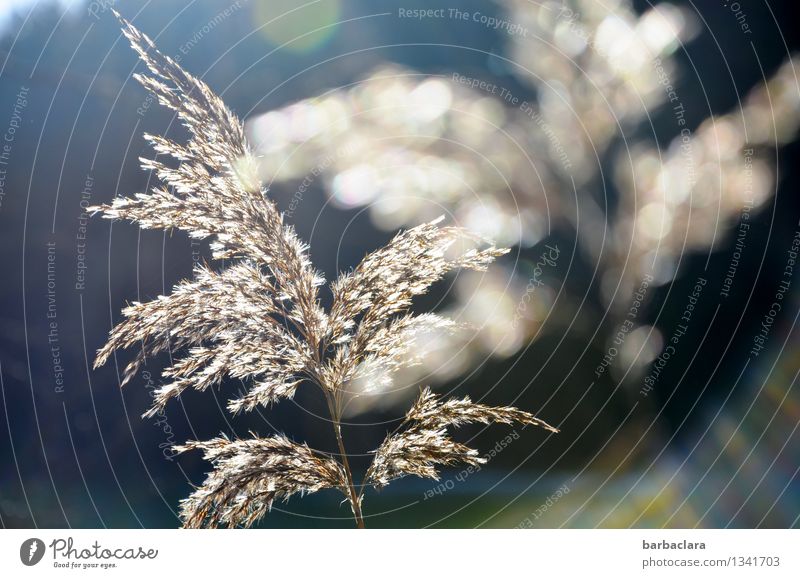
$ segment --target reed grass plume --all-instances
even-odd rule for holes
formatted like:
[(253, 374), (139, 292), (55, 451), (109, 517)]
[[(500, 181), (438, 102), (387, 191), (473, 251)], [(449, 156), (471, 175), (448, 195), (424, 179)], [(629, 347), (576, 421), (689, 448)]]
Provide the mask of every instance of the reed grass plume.
[(349, 504), (358, 527), (364, 527), (362, 504), (366, 487), (381, 488), (405, 474), (438, 479), (437, 466), (481, 463), (477, 452), (451, 439), (447, 429), (468, 423), (524, 423), (557, 430), (528, 413), (511, 407), (487, 407), (467, 398), (442, 400), (425, 388), (399, 427), (375, 450), (373, 463), (357, 486), (347, 456), (340, 426), (345, 394), (353, 380), (389, 380), (395, 370), (418, 361), (408, 345), (425, 332), (456, 329), (455, 322), (432, 313), (416, 315), (409, 311), (413, 300), (455, 268), (483, 270), (506, 251), (461, 228), (441, 225), (441, 218), (399, 233), (387, 245), (367, 255), (360, 264), (331, 283), (332, 305), (323, 310), (319, 291), (326, 282), (310, 261), (307, 247), (285, 220), (257, 176), (256, 160), (246, 142), (242, 123), (210, 88), (157, 50), (151, 40), (118, 14), (125, 35), (150, 72), (134, 77), (177, 115), (190, 135), (185, 145), (160, 136), (144, 135), (161, 160), (141, 159), (142, 167), (155, 173), (162, 183), (149, 191), (90, 209), (106, 218), (131, 220), (143, 228), (183, 230), (195, 239), (207, 239), (218, 268), (198, 266), (193, 279), (179, 282), (169, 294), (122, 309), (124, 320), (114, 327), (107, 342), (98, 352), (94, 367), (102, 366), (117, 349), (136, 347), (140, 351), (124, 370), (123, 385), (133, 377), (146, 358), (169, 349), (176, 353), (145, 417), (161, 411), (168, 401), (191, 389), (203, 391), (230, 378), (243, 381), (246, 391), (228, 402), (230, 413), (245, 412), (292, 397), (301, 384), (316, 384), (326, 398), (339, 453), (332, 456), (278, 435), (232, 439), (223, 436), (207, 441), (191, 441), (175, 447), (176, 453), (199, 449), (214, 468), (180, 507), (185, 527), (250, 526), (267, 513), (275, 501), (324, 489), (340, 490)]

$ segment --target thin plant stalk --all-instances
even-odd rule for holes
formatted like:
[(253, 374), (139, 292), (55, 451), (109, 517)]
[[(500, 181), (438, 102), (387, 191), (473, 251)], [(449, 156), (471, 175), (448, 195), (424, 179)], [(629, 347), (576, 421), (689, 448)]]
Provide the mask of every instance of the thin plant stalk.
[(357, 527), (361, 530), (365, 528), (360, 502), (360, 494), (356, 492), (352, 471), (350, 466), (341, 431), (341, 413), (335, 400), (326, 391), (326, 397), (333, 427), (338, 447), (342, 465), (345, 473), (347, 485), (347, 493)]

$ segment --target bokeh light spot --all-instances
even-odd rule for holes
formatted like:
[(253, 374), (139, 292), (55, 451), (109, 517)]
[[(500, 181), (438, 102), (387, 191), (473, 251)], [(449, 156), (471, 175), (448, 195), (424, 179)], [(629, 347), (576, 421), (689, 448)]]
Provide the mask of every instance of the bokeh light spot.
[(300, 53), (310, 52), (322, 46), (337, 32), (341, 11), (341, 4), (339, 0), (322, 0), (304, 5), (292, 0), (258, 0), (253, 7), (253, 18), (262, 35), (272, 44), (279, 46), (286, 44), (285, 50)]

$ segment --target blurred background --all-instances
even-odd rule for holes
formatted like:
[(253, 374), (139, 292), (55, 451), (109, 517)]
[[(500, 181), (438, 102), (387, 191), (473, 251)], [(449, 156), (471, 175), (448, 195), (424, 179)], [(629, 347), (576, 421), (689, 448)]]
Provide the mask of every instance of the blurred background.
[[(311, 387), (300, 387), (294, 400), (234, 420), (223, 409), (231, 388), (185, 395), (156, 419), (141, 419), (169, 357), (149, 359), (145, 370), (122, 390), (117, 385), (130, 351), (96, 372), (90, 367), (125, 303), (163, 295), (209, 254), (207, 246), (185, 237), (87, 217), (85, 207), (144, 190), (155, 182), (139, 168), (138, 156), (153, 156), (142, 138), (145, 131), (181, 139), (181, 126), (130, 77), (143, 67), (122, 37), (110, 8), (116, 8), (191, 73), (202, 78), (242, 117), (271, 195), (311, 248), (311, 259), (330, 281), (403, 228), (442, 216), (513, 249), (486, 273), (453, 275), (418, 302), (419, 309), (445, 312), (475, 329), (422, 342), (426, 360), (382, 390), (366, 392), (350, 400), (344, 435), (356, 471), (364, 473), (371, 451), (396, 424), (421, 384), (488, 403), (517, 405), (560, 427), (560, 434), (504, 426), (463, 428), (455, 436), (491, 456), (481, 471), (444, 470), (440, 481), (406, 478), (364, 498), (367, 527), (797, 527), (800, 516), (798, 301), (800, 88), (796, 2), (772, 0), (755, 2), (452, 0), (435, 5), (417, 0), (198, 0), (190, 2), (0, 0), (0, 405), (0, 522), (5, 527), (176, 527), (176, 507), (209, 468), (197, 455), (172, 456), (169, 445), (191, 439), (281, 431), (320, 450), (334, 450), (323, 398)], [(322, 493), (276, 506), (261, 527), (352, 527), (349, 511), (334, 493)]]

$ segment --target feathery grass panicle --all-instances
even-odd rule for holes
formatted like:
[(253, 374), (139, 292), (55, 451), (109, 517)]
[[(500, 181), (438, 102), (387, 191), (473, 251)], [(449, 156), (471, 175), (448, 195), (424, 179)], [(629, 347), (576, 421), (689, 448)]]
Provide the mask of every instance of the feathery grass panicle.
[(409, 475), (439, 479), (435, 465), (455, 465), (461, 463), (468, 465), (484, 464), (485, 459), (478, 456), (477, 451), (454, 441), (448, 436), (446, 428), (473, 423), (494, 423), (534, 425), (555, 433), (560, 431), (527, 412), (511, 407), (493, 407), (474, 403), (467, 397), (443, 401), (426, 387), (409, 410), (398, 432), (390, 434), (375, 452), (375, 457), (365, 477), (365, 483), (381, 488), (397, 478)]
[(298, 444), (281, 435), (271, 437), (234, 440), (222, 437), (203, 442), (191, 441), (175, 448), (177, 453), (198, 449), (215, 466), (202, 485), (181, 502), (181, 513), (186, 527), (194, 528), (223, 525), (234, 527), (238, 525), (250, 526), (268, 511), (275, 500), (286, 500), (295, 493), (305, 494), (328, 488), (343, 489), (346, 484), (344, 471), (337, 461), (317, 455), (305, 444)]
[[(359, 379), (380, 388), (398, 369), (421, 361), (411, 346), (425, 332), (456, 330), (456, 323), (433, 313), (414, 315), (409, 312), (412, 300), (457, 267), (482, 270), (506, 251), (459, 227), (439, 227), (440, 219), (399, 233), (388, 245), (366, 256), (359, 265), (331, 285), (333, 301), (329, 314), (320, 306), (318, 291), (324, 280), (308, 259), (307, 247), (297, 236), (259, 182), (241, 123), (205, 83), (183, 70), (175, 61), (160, 53), (146, 36), (118, 14), (126, 37), (152, 74), (134, 76), (160, 103), (175, 111), (190, 135), (185, 145), (160, 136), (144, 135), (155, 151), (168, 160), (141, 159), (142, 168), (153, 171), (162, 183), (149, 191), (90, 209), (109, 219), (129, 219), (144, 228), (179, 229), (198, 239), (209, 239), (213, 259), (231, 261), (217, 270), (205, 265), (197, 268), (193, 279), (179, 282), (170, 293), (145, 303), (135, 302), (122, 310), (124, 319), (111, 330), (108, 341), (98, 352), (94, 367), (102, 366), (117, 350), (139, 346), (139, 352), (124, 370), (123, 385), (134, 376), (147, 357), (169, 349), (179, 353), (162, 374), (168, 381), (156, 390), (149, 417), (163, 410), (168, 402), (190, 389), (202, 391), (232, 377), (248, 385), (243, 395), (229, 400), (228, 409), (234, 414), (289, 398), (304, 381), (317, 385), (326, 398), (339, 451), (338, 457), (328, 456), (279, 435), (232, 440), (222, 437), (175, 446), (178, 453), (199, 448), (213, 467), (203, 484), (181, 503), (181, 516), (186, 527), (250, 526), (270, 509), (274, 501), (329, 488), (343, 492), (359, 527), (363, 527), (362, 492), (357, 492), (341, 433), (343, 399), (349, 385)], [(363, 485), (379, 488), (405, 474), (436, 477), (435, 465), (481, 462), (476, 452), (448, 438), (445, 427), (474, 422), (526, 423), (557, 431), (530, 414), (513, 408), (494, 408), (472, 403), (469, 399), (441, 401), (426, 389), (407, 415), (402, 432), (388, 436), (376, 453)]]

